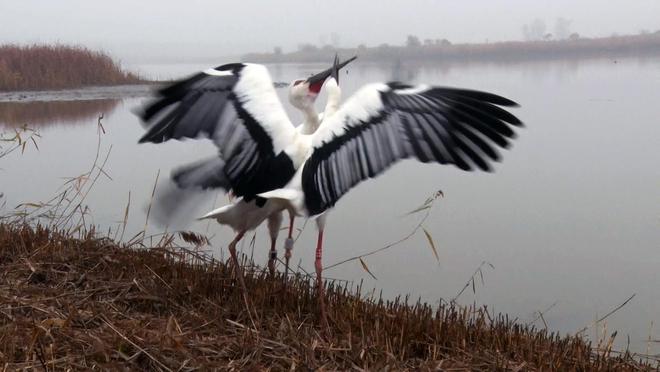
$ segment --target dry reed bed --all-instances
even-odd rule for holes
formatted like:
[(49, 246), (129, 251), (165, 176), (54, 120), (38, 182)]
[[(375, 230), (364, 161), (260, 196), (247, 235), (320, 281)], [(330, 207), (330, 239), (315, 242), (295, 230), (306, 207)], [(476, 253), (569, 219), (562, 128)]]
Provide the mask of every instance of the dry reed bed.
[(25, 46), (9, 44), (10, 45), (0, 45), (0, 91), (31, 90), (62, 89), (99, 85), (114, 85), (138, 83), (142, 81), (137, 75), (122, 70), (120, 66), (109, 56), (102, 52), (90, 50), (84, 47), (61, 45), (35, 45)]
[[(171, 237), (161, 247), (133, 249), (120, 246), (91, 232), (79, 239), (43, 228), (0, 224), (0, 358), (8, 370), (23, 368), (47, 369), (190, 370), (196, 369), (257, 370), (321, 369), (328, 370), (392, 369), (497, 370), (650, 370), (650, 366), (635, 361), (631, 355), (610, 353), (607, 344), (602, 352), (594, 352), (588, 343), (576, 337), (562, 337), (514, 323), (504, 316), (491, 314), (484, 308), (461, 308), (445, 305), (436, 310), (421, 302), (410, 306), (400, 299), (392, 302), (364, 299), (343, 286), (328, 284), (328, 299), (332, 329), (328, 335), (316, 326), (316, 302), (313, 287), (305, 277), (297, 276), (284, 287), (281, 278), (270, 278), (258, 268), (250, 269), (246, 279), (254, 327), (228, 266), (192, 250), (173, 247)], [(201, 243), (203, 239), (187, 235), (188, 242)]]

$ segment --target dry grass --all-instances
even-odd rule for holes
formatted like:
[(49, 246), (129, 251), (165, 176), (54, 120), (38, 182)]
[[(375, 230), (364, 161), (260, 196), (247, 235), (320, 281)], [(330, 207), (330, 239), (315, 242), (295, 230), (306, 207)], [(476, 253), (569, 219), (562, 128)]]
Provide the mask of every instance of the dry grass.
[[(123, 247), (90, 231), (76, 237), (39, 227), (0, 223), (0, 358), (8, 369), (30, 368), (52, 370), (58, 369), (185, 370), (199, 369), (256, 370), (323, 369), (328, 370), (429, 369), (512, 370), (650, 370), (651, 366), (636, 362), (630, 354), (613, 354), (607, 344), (595, 353), (588, 343), (577, 337), (562, 337), (515, 323), (505, 316), (492, 314), (485, 308), (464, 308), (442, 304), (437, 310), (424, 303), (408, 304), (403, 300), (365, 299), (349, 288), (330, 284), (326, 293), (332, 327), (331, 334), (323, 335), (316, 325), (317, 304), (313, 287), (305, 276), (294, 277), (285, 288), (280, 277), (270, 279), (263, 270), (248, 265), (246, 282), (257, 326), (253, 329), (231, 269), (223, 263), (201, 254), (199, 250), (174, 247), (172, 236), (166, 237), (153, 247)], [(205, 238), (187, 234), (183, 240), (196, 244), (204, 244)]]
[[(25, 151), (28, 145), (33, 145), (37, 150), (38, 148), (37, 139), (41, 136), (35, 130), (26, 126), (12, 128), (12, 131), (0, 131), (0, 159), (1, 159), (20, 149), (21, 153)], [(0, 216), (1, 221), (5, 216)], [(0, 197), (3, 195), (0, 189)], [(0, 209), (2, 209), (2, 203), (0, 203)]]
[(93, 51), (83, 47), (60, 45), (39, 45), (23, 46), (11, 45), (0, 45), (0, 91), (31, 90), (62, 89), (99, 85), (114, 85), (138, 83), (142, 81), (138, 76), (122, 70), (118, 64), (109, 56), (103, 52)]

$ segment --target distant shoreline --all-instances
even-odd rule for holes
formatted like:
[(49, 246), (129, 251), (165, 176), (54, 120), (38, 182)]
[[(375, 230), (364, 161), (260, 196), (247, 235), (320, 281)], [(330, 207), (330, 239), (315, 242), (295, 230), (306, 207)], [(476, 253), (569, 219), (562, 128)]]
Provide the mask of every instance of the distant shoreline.
[(83, 101), (88, 100), (111, 99), (134, 98), (145, 97), (151, 94), (153, 89), (154, 84), (148, 83), (137, 83), (133, 84), (98, 86), (93, 86), (77, 88), (63, 89), (32, 90), (12, 91), (0, 91), (0, 103), (48, 102), (57, 101)]
[[(243, 55), (240, 59), (244, 61), (275, 64), (284, 63), (328, 63), (337, 52), (342, 56), (358, 55), (362, 62), (399, 64), (403, 62), (411, 63), (513, 63), (569, 59), (619, 58), (660, 56), (660, 31), (646, 34), (597, 38), (574, 37), (566, 40), (515, 41), (467, 44), (452, 44), (446, 39), (413, 43), (403, 46), (385, 44), (369, 47), (363, 45), (353, 48), (318, 47), (307, 45), (294, 52), (282, 53), (279, 49), (271, 53), (252, 53)], [(81, 46), (51, 45), (22, 46), (11, 44), (0, 45), (0, 97), (5, 93), (70, 90), (97, 87), (109, 87), (165, 83), (150, 80), (125, 70), (107, 54), (101, 51), (93, 51)]]
[(653, 56), (660, 55), (660, 31), (650, 34), (646, 34), (597, 38), (575, 38), (563, 40), (525, 41), (515, 41), (467, 44), (451, 44), (447, 39), (418, 45), (398, 46), (383, 44), (373, 47), (361, 46), (354, 48), (335, 48), (328, 46), (320, 48), (308, 45), (295, 52), (283, 53), (250, 53), (242, 56), (243, 61), (262, 63), (311, 63), (331, 61), (335, 53), (345, 56), (354, 54), (359, 56), (361, 61), (380, 62), (422, 61), (435, 62), (498, 62), (502, 63), (573, 58), (577, 59), (588, 58), (618, 58), (638, 56)]

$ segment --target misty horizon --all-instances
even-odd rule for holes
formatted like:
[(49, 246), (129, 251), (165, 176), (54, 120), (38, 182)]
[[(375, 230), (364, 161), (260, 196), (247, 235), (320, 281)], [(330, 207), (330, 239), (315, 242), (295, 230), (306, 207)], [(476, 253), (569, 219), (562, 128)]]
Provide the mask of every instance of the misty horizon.
[(444, 1), (416, 0), (406, 3), (406, 7), (383, 4), (374, 13), (372, 3), (339, 1), (333, 2), (290, 0), (272, 8), (255, 1), (236, 3), (196, 1), (185, 4), (165, 4), (151, 0), (142, 2), (139, 8), (124, 0), (111, 3), (90, 3), (80, 0), (68, 0), (66, 8), (60, 3), (46, 3), (34, 0), (0, 4), (0, 23), (4, 25), (0, 43), (51, 43), (74, 44), (107, 51), (123, 62), (196, 61), (218, 58), (236, 58), (250, 52), (269, 52), (278, 46), (285, 52), (295, 51), (301, 44), (328, 45), (341, 48), (356, 47), (361, 44), (375, 46), (385, 43), (403, 45), (410, 34), (421, 39), (446, 39), (454, 43), (475, 43), (522, 40), (528, 39), (530, 31), (546, 33), (563, 39), (566, 33), (575, 33), (585, 37), (599, 37), (657, 31), (660, 27), (657, 17), (660, 12), (660, 2), (649, 0), (634, 2), (615, 1), (606, 3), (589, 0), (578, 5), (569, 1), (534, 3), (511, 0), (495, 2), (482, 1), (466, 3)]

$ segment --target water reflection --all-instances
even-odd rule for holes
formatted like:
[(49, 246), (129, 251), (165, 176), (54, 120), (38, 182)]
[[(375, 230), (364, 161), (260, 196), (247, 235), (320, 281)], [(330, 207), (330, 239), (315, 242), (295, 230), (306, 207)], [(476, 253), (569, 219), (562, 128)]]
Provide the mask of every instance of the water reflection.
[[(371, 63), (364, 63), (352, 67), (359, 71), (366, 70), (370, 71), (378, 70), (383, 76), (387, 76), (389, 80), (407, 82), (416, 82), (422, 75), (447, 76), (457, 73), (464, 74), (469, 72), (482, 73), (486, 71), (512, 71), (523, 74), (525, 78), (532, 80), (544, 79), (549, 77), (558, 82), (574, 78), (583, 69), (589, 70), (596, 66), (614, 69), (621, 63), (620, 59), (601, 58), (585, 59), (558, 58), (549, 60), (515, 61), (491, 61), (467, 60), (460, 63), (453, 61), (406, 61), (398, 60), (392, 63), (375, 64)], [(658, 59), (650, 57), (642, 57), (634, 59), (626, 59), (624, 63), (628, 66), (636, 64), (641, 68), (649, 66), (658, 66)]]
[(97, 100), (54, 101), (10, 102), (0, 102), (0, 125), (11, 126), (9, 127), (26, 125), (30, 127), (37, 127), (55, 125), (74, 125), (88, 122), (88, 120), (97, 118), (101, 114), (107, 115), (113, 112), (122, 100), (116, 99), (99, 99)]

